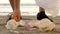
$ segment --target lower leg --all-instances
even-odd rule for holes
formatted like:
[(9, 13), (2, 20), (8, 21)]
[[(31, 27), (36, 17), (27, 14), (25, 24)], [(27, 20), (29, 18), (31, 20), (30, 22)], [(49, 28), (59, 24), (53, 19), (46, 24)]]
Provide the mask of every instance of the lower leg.
[(14, 10), (14, 0), (9, 0), (10, 3), (13, 10)]
[[(20, 15), (21, 14), (20, 11), (20, 0), (14, 0), (14, 13), (18, 14), (16, 16), (19, 17)], [(18, 16), (18, 15), (19, 15), (19, 16)]]
[(14, 20), (19, 21), (20, 19), (20, 14), (21, 16), (20, 9), (20, 0), (14, 0), (14, 8), (13, 19), (16, 19)]
[(17, 21), (21, 20), (20, 19), (20, 0), (9, 0), (13, 10), (13, 17), (11, 17)]
[(9, 0), (9, 1), (11, 5), (13, 10), (16, 9), (20, 9), (20, 0)]
[(16, 0), (15, 3), (16, 1), (16, 10), (17, 8), (20, 12), (20, 0)]
[(39, 12), (45, 12), (45, 9), (41, 7), (39, 7)]

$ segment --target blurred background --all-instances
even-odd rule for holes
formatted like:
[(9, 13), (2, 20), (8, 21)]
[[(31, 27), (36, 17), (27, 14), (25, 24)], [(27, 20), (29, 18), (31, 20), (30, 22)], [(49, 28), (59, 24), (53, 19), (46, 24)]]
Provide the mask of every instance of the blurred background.
[[(21, 9), (21, 15), (24, 17), (22, 18), (31, 19), (36, 19), (36, 15), (39, 11), (39, 7), (36, 5), (35, 0), (21, 0), (21, 6), (19, 7), (21, 7), (20, 11)], [(9, 18), (8, 14), (12, 12), (13, 12), (9, 2), (9, 0), (0, 0), (0, 34), (7, 34), (11, 34), (11, 32), (9, 33), (9, 31), (4, 27), (6, 26), (2, 24), (5, 24), (7, 23), (8, 16)], [(57, 17), (54, 18), (50, 17), (54, 22), (56, 24), (57, 24), (56, 28), (57, 30), (58, 31), (52, 33), (55, 34), (60, 34), (60, 11), (57, 16)], [(49, 16), (51, 16), (51, 14), (47, 13), (45, 13)], [(46, 34), (47, 34), (47, 33), (41, 32), (39, 33)], [(39, 32), (38, 30), (37, 34)], [(52, 34), (51, 31), (50, 34)], [(20, 30), (20, 29), (19, 28), (19, 30)], [(31, 33), (32, 33), (32, 32), (31, 31)], [(34, 31), (34, 33), (35, 33), (35, 32)], [(49, 34), (50, 33), (48, 33), (48, 34)]]
[[(39, 11), (39, 7), (36, 5), (35, 0), (21, 0), (21, 4), (20, 9), (21, 7), (20, 11), (21, 9), (21, 16), (22, 16), (27, 19), (29, 19), (27, 18), (34, 19), (32, 18), (36, 19), (36, 15)], [(7, 19), (7, 15), (12, 12), (13, 12), (9, 2), (9, 0), (0, 0), (0, 21), (3, 21), (1, 23), (5, 21)], [(53, 19), (59, 19), (60, 17), (60, 11), (57, 16), (58, 17)], [(51, 16), (51, 14), (47, 13), (45, 13), (49, 16)], [(4, 17), (3, 18), (3, 16), (4, 16)]]
[[(33, 16), (34, 18), (36, 15), (38, 11), (39, 13), (39, 7), (36, 5), (35, 0), (21, 0), (21, 4), (20, 9), (21, 7), (20, 11), (21, 9), (21, 15), (25, 17), (24, 18), (31, 18)], [(9, 0), (0, 0), (0, 24), (4, 24), (4, 21), (6, 24), (6, 20), (8, 19), (8, 14), (12, 12), (13, 12), (13, 11), (9, 2)], [(29, 17), (26, 17), (27, 16)], [(30, 16), (31, 16), (31, 17), (30, 17)]]
[[(21, 9), (20, 9), (21, 10), (21, 15), (25, 15), (25, 16), (28, 16), (29, 15), (29, 16), (32, 16), (32, 15), (34, 16), (34, 15), (36, 15), (37, 12), (38, 12), (39, 9), (38, 6), (36, 5), (35, 0), (21, 0)], [(0, 0), (0, 13), (1, 13), (3, 14), (6, 15), (7, 13), (9, 13), (9, 12), (13, 12), (9, 2), (9, 0)], [(27, 15), (27, 14), (29, 14)], [(5, 13), (5, 14), (4, 13)]]
[[(39, 11), (39, 7), (36, 5), (35, 0), (21, 0), (21, 7), (20, 5), (21, 9), (20, 8), (21, 12), (21, 15), (24, 16), (36, 16), (36, 15)], [(8, 13), (13, 12), (9, 2), (9, 0), (0, 0), (0, 14), (2, 14), (7, 15)], [(51, 14), (45, 13), (49, 16), (51, 16)], [(58, 16), (60, 16), (60, 12), (59, 11)], [(5, 13), (6, 14), (4, 14), (4, 13)]]

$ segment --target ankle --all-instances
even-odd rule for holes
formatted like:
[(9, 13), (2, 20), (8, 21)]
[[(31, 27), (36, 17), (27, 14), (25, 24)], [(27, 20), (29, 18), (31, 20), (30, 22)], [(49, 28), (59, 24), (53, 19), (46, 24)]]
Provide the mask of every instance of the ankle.
[(38, 13), (44, 13), (45, 15), (45, 11), (41, 11)]

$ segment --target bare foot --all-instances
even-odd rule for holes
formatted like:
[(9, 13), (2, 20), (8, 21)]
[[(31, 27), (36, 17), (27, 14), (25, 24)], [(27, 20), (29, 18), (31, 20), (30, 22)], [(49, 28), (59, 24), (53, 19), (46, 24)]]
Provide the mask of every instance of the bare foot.
[(15, 10), (13, 13), (12, 19), (16, 20), (16, 22), (19, 22), (20, 20), (20, 10)]

